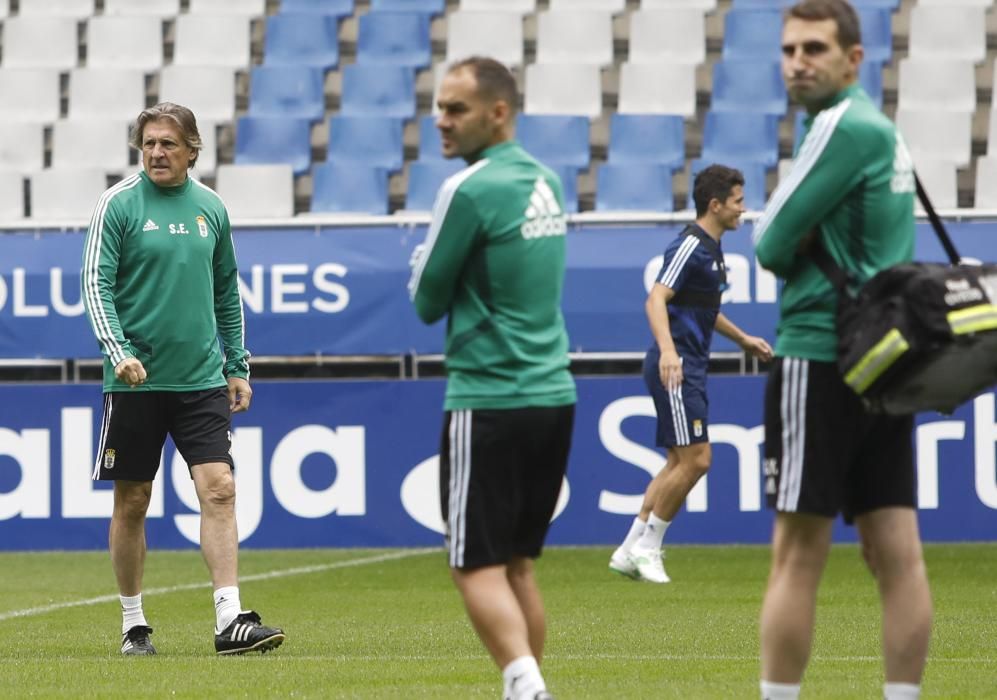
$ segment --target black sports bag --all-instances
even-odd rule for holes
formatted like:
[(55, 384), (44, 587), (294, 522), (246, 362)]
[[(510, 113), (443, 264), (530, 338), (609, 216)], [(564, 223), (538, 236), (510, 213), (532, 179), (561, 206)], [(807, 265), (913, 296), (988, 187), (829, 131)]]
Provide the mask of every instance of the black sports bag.
[(839, 293), (836, 324), (839, 338), (837, 365), (845, 381), (863, 400), (870, 411), (901, 416), (931, 409), (949, 414), (958, 406), (997, 382), (997, 265), (988, 263), (981, 265), (964, 265), (920, 182), (916, 179), (917, 194), (952, 264), (930, 263), (901, 264), (881, 271), (852, 293), (852, 281), (817, 239), (809, 254)]

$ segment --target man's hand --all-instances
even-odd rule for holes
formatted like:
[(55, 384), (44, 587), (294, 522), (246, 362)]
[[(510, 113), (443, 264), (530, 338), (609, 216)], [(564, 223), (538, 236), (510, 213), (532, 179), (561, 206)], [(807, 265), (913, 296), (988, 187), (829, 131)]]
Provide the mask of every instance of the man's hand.
[(746, 336), (741, 344), (742, 349), (746, 352), (764, 361), (768, 361), (772, 359), (773, 355), (773, 351), (769, 344), (763, 338), (754, 336)]
[(664, 387), (669, 390), (674, 390), (681, 386), (683, 379), (683, 374), (681, 360), (675, 350), (661, 352), (658, 365), (659, 377)]
[(250, 405), (252, 394), (253, 393), (248, 381), (240, 377), (230, 377), (227, 379), (230, 410), (233, 413), (247, 411)]
[(130, 357), (121, 361), (115, 366), (114, 371), (117, 378), (132, 387), (138, 386), (144, 383), (147, 378), (147, 374), (145, 369), (141, 362), (136, 358)]

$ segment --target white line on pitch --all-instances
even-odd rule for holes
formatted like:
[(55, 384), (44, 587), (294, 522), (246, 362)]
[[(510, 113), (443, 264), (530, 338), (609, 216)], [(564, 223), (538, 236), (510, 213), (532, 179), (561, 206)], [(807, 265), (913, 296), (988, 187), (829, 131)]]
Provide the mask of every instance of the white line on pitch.
[[(418, 549), (410, 549), (356, 559), (270, 571), (264, 573), (241, 576), (240, 583), (272, 579), (327, 571), (407, 558), (441, 550), (437, 548), (422, 548)], [(69, 601), (0, 613), (0, 621), (43, 614), (66, 608), (86, 606), (117, 601), (119, 596), (114, 594), (73, 601)], [(143, 596), (165, 594), (202, 588), (210, 588), (211, 582), (201, 582), (154, 588), (143, 591)]]

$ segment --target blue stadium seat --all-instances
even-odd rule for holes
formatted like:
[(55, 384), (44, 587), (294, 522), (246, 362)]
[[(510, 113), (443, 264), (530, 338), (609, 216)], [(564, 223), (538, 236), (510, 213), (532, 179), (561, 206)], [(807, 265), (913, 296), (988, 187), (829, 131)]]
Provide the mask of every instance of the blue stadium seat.
[(567, 167), (553, 168), (558, 175), (561, 181), (566, 213), (574, 213), (578, 212), (578, 180), (579, 172), (573, 167), (569, 166)]
[(872, 8), (883, 8), (895, 11), (899, 8), (900, 0), (851, 0), (851, 4), (857, 9)]
[(326, 162), (348, 162), (365, 164), (380, 167), (392, 172), (400, 170), (404, 161), (403, 144), (403, 121), (395, 117), (353, 116), (336, 115), (329, 119), (329, 141)]
[(390, 66), (375, 64), (352, 64), (344, 67), (340, 113), (348, 115), (372, 115), (391, 116), (409, 119), (415, 117), (416, 109), (415, 75), (412, 69), (401, 66)]
[(639, 163), (656, 163), (663, 164), (674, 170), (685, 166), (684, 119), (677, 115), (662, 115), (622, 114), (614, 113), (611, 117), (607, 161), (616, 164)]
[(701, 170), (713, 164), (718, 163), (741, 171), (745, 179), (744, 191), (745, 199), (745, 207), (750, 210), (759, 211), (764, 209), (766, 201), (766, 181), (767, 169), (763, 164), (752, 161), (740, 161), (736, 159), (729, 159), (719, 160), (700, 158), (692, 161), (690, 170), (689, 191), (687, 205), (689, 209), (695, 209), (692, 193), (694, 178)]
[(589, 119), (583, 116), (571, 115), (551, 115), (519, 114), (516, 123), (516, 138), (523, 147), (541, 162), (551, 167), (570, 166), (580, 169), (588, 168), (590, 160)]
[(442, 153), (441, 137), (439, 131), (436, 127), (436, 115), (425, 115), (419, 118), (419, 139), (418, 160), (427, 162), (445, 159)]
[(879, 63), (888, 63), (892, 58), (892, 47), (893, 43), (892, 28), (892, 12), (885, 8), (859, 8), (857, 12), (860, 21), (862, 44), (864, 51), (864, 60)]
[(446, 0), (371, 0), (371, 11), (378, 11), (414, 12), (429, 15), (441, 15), (445, 10)]
[(295, 119), (280, 117), (260, 117), (247, 116), (237, 119), (235, 150), (235, 163), (240, 165), (249, 164), (274, 164), (285, 163), (291, 165), (295, 174), (306, 173), (311, 164), (311, 122), (307, 119)]
[(783, 116), (787, 109), (787, 95), (782, 75), (780, 62), (749, 60), (721, 60), (714, 65), (711, 110), (731, 112), (753, 112)]
[(391, 64), (416, 68), (428, 68), (431, 62), (430, 20), (427, 15), (409, 12), (369, 12), (360, 17), (357, 44), (357, 62), (363, 64)]
[(342, 18), (352, 16), (354, 9), (354, 0), (282, 0), (280, 10), (281, 14), (290, 12), (321, 14)]
[(264, 64), (269, 65), (306, 65), (326, 69), (330, 69), (336, 66), (339, 60), (338, 31), (338, 20), (335, 16), (296, 12), (291, 13), (283, 12), (267, 18), (264, 42)]
[(252, 68), (250, 79), (249, 110), (250, 116), (281, 116), (319, 120), (325, 116), (324, 76), (321, 69), (302, 65), (298, 66), (286, 65), (265, 65)]
[(354, 163), (329, 162), (318, 165), (313, 169), (313, 189), (310, 211), (329, 213), (361, 213), (383, 215), (388, 213), (388, 172), (381, 168)]
[(440, 187), (447, 178), (465, 168), (466, 164), (460, 157), (451, 159), (439, 159), (428, 161), (418, 160), (409, 164), (408, 173), (408, 185), (405, 208), (409, 210), (424, 211), (431, 211), (436, 195)]
[(674, 201), (672, 190), (672, 171), (665, 165), (642, 163), (631, 163), (620, 165), (607, 162), (598, 168), (597, 175), (595, 206), (596, 211), (673, 211)]
[(782, 13), (777, 10), (745, 10), (733, 9), (727, 13), (725, 20), (722, 53), (722, 60), (764, 60), (777, 61), (781, 60)]
[(866, 92), (877, 106), (882, 108), (883, 98), (883, 67), (880, 63), (868, 61), (863, 61), (860, 65), (859, 74), (858, 78), (861, 85)]
[(761, 162), (768, 167), (775, 167), (778, 157), (778, 118), (771, 115), (746, 113), (718, 112), (709, 111), (706, 115), (703, 132), (703, 147), (701, 155), (703, 159), (721, 163), (728, 160)]

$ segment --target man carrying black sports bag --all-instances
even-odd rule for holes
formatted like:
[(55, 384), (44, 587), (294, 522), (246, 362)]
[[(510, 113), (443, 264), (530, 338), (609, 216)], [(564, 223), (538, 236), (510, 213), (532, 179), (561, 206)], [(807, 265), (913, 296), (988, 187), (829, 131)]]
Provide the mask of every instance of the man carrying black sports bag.
[(784, 280), (774, 362), (768, 381), (765, 403), (765, 487), (769, 506), (776, 510), (771, 574), (761, 614), (762, 698), (795, 698), (809, 657), (816, 610), (816, 592), (830, 546), (833, 521), (839, 512), (858, 528), (863, 553), (878, 583), (883, 611), (883, 642), (887, 699), (917, 698), (930, 636), (932, 607), (916, 519), (911, 416), (872, 414), (842, 379), (837, 367), (836, 313), (838, 292), (809, 256), (809, 247), (817, 236), (840, 267), (861, 283), (885, 269), (911, 260), (914, 247), (913, 199), (915, 184), (911, 158), (893, 124), (878, 110), (856, 81), (863, 54), (858, 17), (846, 0), (804, 0), (787, 11), (782, 37), (782, 69), (790, 96), (807, 110), (806, 133), (789, 174), (773, 195), (753, 232), (758, 262)]

